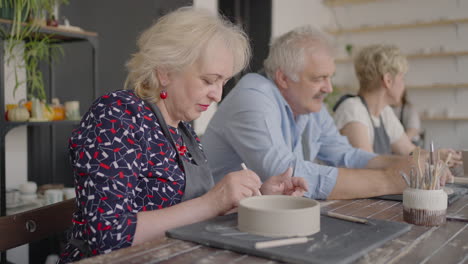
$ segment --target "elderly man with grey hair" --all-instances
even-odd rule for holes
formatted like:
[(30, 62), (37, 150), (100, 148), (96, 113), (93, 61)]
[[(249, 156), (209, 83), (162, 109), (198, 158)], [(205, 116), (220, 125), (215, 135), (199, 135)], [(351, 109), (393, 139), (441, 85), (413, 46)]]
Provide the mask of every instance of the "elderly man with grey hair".
[[(265, 181), (269, 175), (275, 175), (286, 171), (291, 167), (294, 176), (303, 177), (308, 181), (309, 191), (306, 196), (317, 199), (349, 199), (401, 193), (406, 186), (399, 173), (401, 169), (407, 172), (412, 162), (406, 158), (391, 156), (380, 156), (352, 147), (344, 136), (340, 135), (331, 116), (323, 105), (324, 98), (332, 91), (331, 78), (335, 70), (333, 49), (330, 41), (324, 33), (309, 26), (304, 26), (291, 31), (279, 37), (272, 43), (268, 58), (264, 61), (265, 75), (254, 73), (246, 74), (225, 99), (210, 122), (202, 140), (215, 181), (219, 181), (226, 173), (240, 169), (242, 161)], [(323, 162), (317, 164), (317, 159)]]

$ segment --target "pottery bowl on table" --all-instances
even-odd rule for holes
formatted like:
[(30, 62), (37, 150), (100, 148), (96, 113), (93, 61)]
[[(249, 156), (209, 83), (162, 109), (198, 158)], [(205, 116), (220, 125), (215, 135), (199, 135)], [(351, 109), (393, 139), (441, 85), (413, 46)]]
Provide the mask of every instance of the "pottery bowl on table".
[(320, 231), (320, 204), (316, 201), (308, 198), (279, 195), (264, 195), (251, 197), (241, 200), (238, 210), (238, 228), (240, 231), (265, 236), (274, 237), (297, 236), (308, 236)]

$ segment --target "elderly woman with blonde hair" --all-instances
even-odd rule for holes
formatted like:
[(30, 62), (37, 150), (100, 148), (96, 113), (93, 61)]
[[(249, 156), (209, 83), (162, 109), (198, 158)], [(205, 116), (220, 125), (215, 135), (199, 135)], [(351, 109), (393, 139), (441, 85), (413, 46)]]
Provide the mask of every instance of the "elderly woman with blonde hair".
[(77, 209), (73, 216), (73, 228), (70, 240), (61, 256), (61, 263), (70, 262), (163, 237), (166, 230), (204, 220), (235, 210), (241, 199), (260, 194), (276, 194), (301, 195), (308, 189), (304, 178), (292, 177), (290, 172), (275, 176), (263, 183), (253, 171), (247, 170), (231, 172), (215, 185), (199, 140), (188, 122), (196, 119), (214, 102), (220, 102), (223, 85), (249, 63), (250, 51), (247, 36), (238, 27), (208, 11), (185, 7), (164, 16), (141, 35), (138, 41), (138, 51), (127, 64), (129, 72), (126, 83), (126, 89), (112, 92), (97, 99), (83, 117), (79, 126), (72, 134), (69, 141), (70, 157), (74, 173)]
[[(399, 48), (393, 45), (383, 45), (377, 44), (364, 47), (357, 55), (354, 61), (355, 70), (360, 85), (358, 95), (342, 97), (334, 108), (336, 112), (334, 116), (337, 127), (343, 135), (347, 136), (350, 143), (355, 147), (380, 154), (390, 154), (409, 155), (416, 147), (407, 136), (401, 123), (392, 110), (390, 106), (399, 102), (405, 90), (405, 76), (408, 70), (408, 63), (406, 58), (401, 52)], [(453, 160), (459, 164), (461, 158), (459, 154), (450, 149), (443, 149), (441, 153), (445, 156), (449, 152), (453, 152)]]

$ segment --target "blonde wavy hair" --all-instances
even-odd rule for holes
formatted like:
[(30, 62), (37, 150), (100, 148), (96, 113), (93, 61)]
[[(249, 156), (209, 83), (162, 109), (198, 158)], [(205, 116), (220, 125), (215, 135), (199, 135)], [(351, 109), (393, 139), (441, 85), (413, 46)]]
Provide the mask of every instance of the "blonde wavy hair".
[(298, 74), (305, 66), (305, 59), (308, 52), (313, 52), (319, 48), (325, 47), (327, 51), (332, 55), (334, 55), (334, 50), (331, 39), (328, 35), (316, 28), (309, 25), (305, 25), (294, 29), (284, 34), (273, 40), (270, 46), (270, 50), (268, 56), (264, 62), (264, 66), (265, 72), (270, 79), (274, 80), (276, 71), (280, 70), (284, 73), (291, 79), (295, 81), (299, 80)]
[(370, 91), (379, 88), (379, 84), (385, 74), (389, 73), (393, 78), (400, 73), (406, 73), (408, 70), (408, 63), (406, 58), (397, 46), (393, 45), (374, 44), (362, 48), (355, 58), (354, 63), (355, 71), (360, 84), (360, 91)]
[(190, 7), (180, 8), (162, 17), (153, 25), (141, 34), (137, 42), (138, 50), (127, 63), (128, 75), (125, 84), (125, 89), (133, 89), (140, 98), (154, 102), (158, 101), (161, 88), (155, 70), (161, 68), (171, 72), (181, 72), (209, 54), (206, 50), (209, 42), (220, 39), (232, 53), (234, 60), (233, 73), (237, 74), (249, 64), (251, 53), (248, 37), (240, 28), (223, 17), (219, 17), (207, 10)]

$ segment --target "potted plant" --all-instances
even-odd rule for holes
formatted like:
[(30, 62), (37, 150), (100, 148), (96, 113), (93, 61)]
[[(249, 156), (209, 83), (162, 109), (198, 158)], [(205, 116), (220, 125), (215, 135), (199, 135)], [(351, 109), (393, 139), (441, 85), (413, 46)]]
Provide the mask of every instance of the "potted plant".
[[(46, 101), (46, 95), (42, 73), (39, 68), (39, 62), (43, 61), (47, 62), (51, 62), (58, 58), (59, 55), (63, 54), (63, 50), (56, 43), (54, 39), (46, 35), (38, 33), (41, 25), (35, 24), (33, 19), (26, 19), (36, 15), (48, 14), (52, 15), (55, 6), (64, 3), (68, 3), (68, 0), (0, 0), (0, 8), (13, 9), (12, 24), (8, 31), (0, 27), (0, 35), (6, 42), (4, 55), (6, 55), (5, 59), (7, 64), (11, 64), (15, 70), (15, 86), (13, 90), (13, 95), (15, 95), (16, 91), (20, 85), (26, 83), (28, 90), (28, 97), (31, 98), (35, 97), (42, 101)], [(19, 80), (18, 72), (23, 69), (26, 71), (26, 81)], [(17, 52), (18, 48), (24, 52)]]

